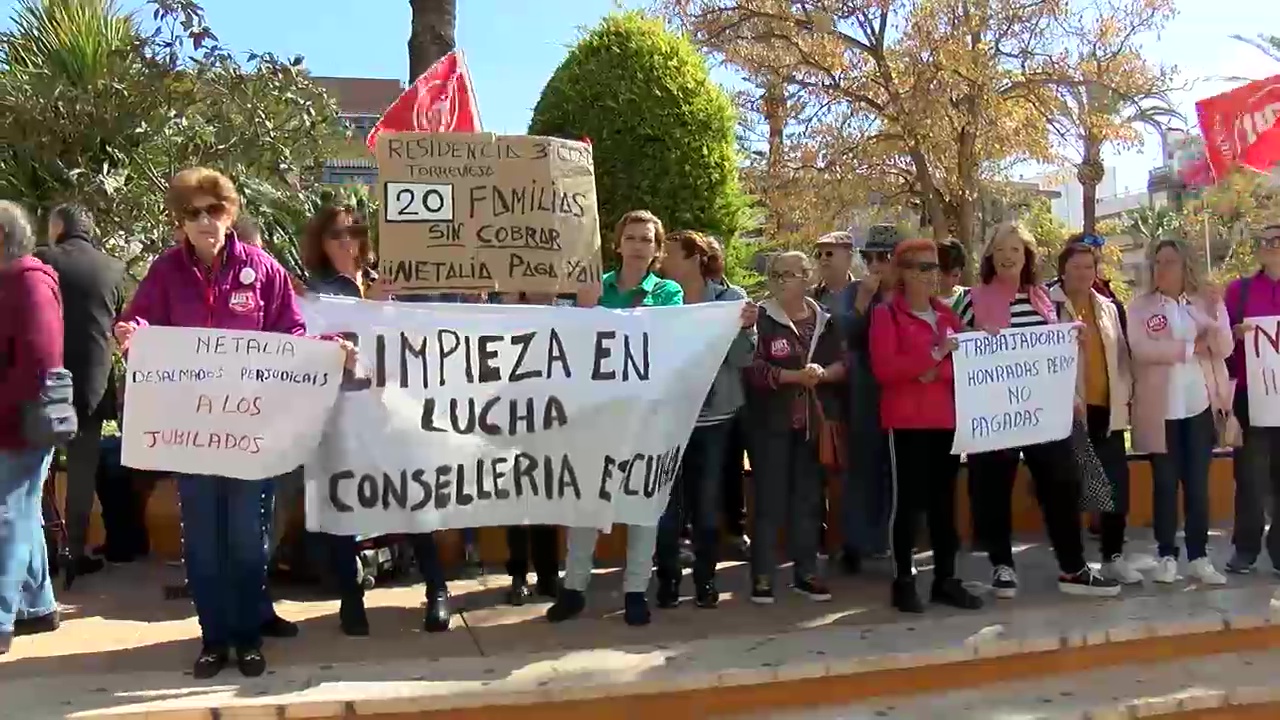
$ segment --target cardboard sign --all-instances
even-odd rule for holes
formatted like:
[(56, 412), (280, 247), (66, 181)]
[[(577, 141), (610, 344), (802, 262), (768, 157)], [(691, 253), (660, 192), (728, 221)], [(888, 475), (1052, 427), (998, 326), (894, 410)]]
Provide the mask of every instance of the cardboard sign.
[(627, 311), (520, 305), (416, 305), (321, 297), (302, 305), (309, 329), (327, 334), (355, 329), (361, 357), (357, 381), (345, 383), (323, 440), (305, 466), (307, 521), (309, 529), (343, 535), (430, 532), (441, 529), (532, 524), (608, 528), (614, 523), (655, 526), (665, 509), (690, 434), (713, 379), (740, 329), (741, 301)]
[(1250, 426), (1261, 427), (1280, 427), (1280, 386), (1277, 372), (1280, 368), (1280, 317), (1269, 316), (1248, 318), (1245, 322), (1248, 330), (1243, 341), (1245, 357), (1248, 399), (1248, 421)]
[(600, 239), (592, 147), (586, 143), (534, 136), (501, 136), (490, 133), (384, 133), (377, 140), (381, 210), (379, 230), (380, 270), (399, 293), (451, 290), (484, 290), (508, 292), (573, 292), (581, 285), (599, 282), (601, 275)]
[(130, 468), (247, 479), (264, 479), (292, 471), (312, 454), (335, 402), (343, 375), (343, 352), (333, 341), (273, 333), (181, 327), (147, 326), (139, 329), (131, 341), (127, 364), (126, 403), (122, 425), (122, 463)]
[(953, 362), (957, 423), (953, 453), (983, 452), (1032, 445), (1065, 438), (1071, 433), (1078, 364), (1078, 326), (1069, 323), (1047, 326), (1004, 330), (994, 336), (984, 332), (969, 332), (958, 335), (959, 347), (953, 354)]

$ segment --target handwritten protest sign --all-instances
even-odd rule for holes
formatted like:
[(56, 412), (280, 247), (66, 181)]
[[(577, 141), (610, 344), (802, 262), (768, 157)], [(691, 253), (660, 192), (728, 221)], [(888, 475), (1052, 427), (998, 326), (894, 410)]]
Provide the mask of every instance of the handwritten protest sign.
[(959, 348), (953, 353), (957, 424), (953, 453), (982, 452), (1041, 443), (1066, 438), (1071, 432), (1077, 368), (1077, 330), (1071, 323), (1038, 327), (1006, 330), (994, 336), (984, 332), (958, 334)]
[(127, 367), (126, 402), (122, 427), (122, 463), (131, 468), (252, 479), (272, 477), (296, 469), (313, 452), (335, 401), (343, 371), (343, 352), (335, 342), (272, 333), (195, 328), (149, 326), (138, 329), (131, 342)]
[(334, 333), (357, 327), (365, 379), (341, 393), (325, 437), (305, 469), (308, 528), (338, 534), (425, 532), (446, 528), (539, 524), (608, 528), (613, 523), (656, 525), (679, 470), (683, 449), (716, 372), (739, 328), (740, 303), (708, 303), (685, 307), (623, 311), (555, 307), (380, 304), (340, 298), (318, 298), (303, 305), (309, 329)]
[(382, 206), (379, 231), (380, 270), (397, 291), (478, 290), (547, 292), (569, 292), (601, 278), (600, 240), (592, 148), (589, 144), (547, 137), (495, 135), (491, 133), (385, 133), (378, 138), (377, 149)]
[(1280, 366), (1280, 316), (1254, 317), (1247, 320), (1248, 331), (1244, 340), (1247, 385), (1249, 405), (1248, 421), (1251, 426), (1272, 427), (1280, 426), (1280, 385), (1276, 374)]

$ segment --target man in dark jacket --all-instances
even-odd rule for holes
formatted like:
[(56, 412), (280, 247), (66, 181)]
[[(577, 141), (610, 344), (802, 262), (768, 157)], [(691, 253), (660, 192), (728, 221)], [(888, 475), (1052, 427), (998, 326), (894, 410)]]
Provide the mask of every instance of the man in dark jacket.
[(78, 205), (60, 205), (51, 211), (48, 225), (50, 246), (39, 249), (37, 256), (57, 272), (63, 300), (65, 367), (72, 373), (75, 403), (80, 431), (67, 448), (66, 528), (72, 563), (68, 578), (97, 572), (104, 565), (101, 559), (86, 555), (87, 532), (93, 505), (103, 422), (116, 416), (116, 403), (114, 363), (114, 342), (111, 337), (112, 323), (123, 307), (125, 271), (123, 263), (103, 252), (95, 241), (92, 215)]

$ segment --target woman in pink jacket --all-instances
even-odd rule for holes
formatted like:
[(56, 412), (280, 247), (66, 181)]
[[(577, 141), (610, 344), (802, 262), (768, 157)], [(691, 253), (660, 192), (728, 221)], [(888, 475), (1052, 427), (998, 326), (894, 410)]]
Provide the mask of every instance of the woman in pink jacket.
[(892, 605), (902, 612), (921, 613), (924, 608), (916, 588), (913, 549), (921, 513), (926, 516), (934, 558), (934, 576), (930, 601), (965, 609), (980, 609), (982, 600), (968, 591), (954, 574), (959, 543), (955, 522), (955, 496), (960, 457), (951, 453), (955, 427), (955, 399), (951, 353), (959, 347), (955, 335), (961, 328), (960, 319), (945, 302), (934, 297), (939, 273), (937, 244), (927, 238), (899, 242), (892, 257), (898, 273), (898, 290), (891, 300), (874, 307), (871, 318), (869, 347), (873, 374), (880, 385), (880, 422), (890, 437), (890, 462), (894, 495), (891, 543), (897, 573), (892, 586)]
[(1152, 454), (1154, 522), (1159, 558), (1153, 580), (1168, 584), (1177, 580), (1179, 548), (1176, 543), (1178, 484), (1182, 484), (1185, 520), (1185, 537), (1190, 575), (1204, 584), (1221, 585), (1227, 581), (1207, 557), (1208, 520), (1208, 473), (1215, 440), (1214, 414), (1228, 410), (1231, 400), (1225, 360), (1234, 347), (1227, 312), (1218, 291), (1201, 286), (1187, 246), (1179, 240), (1164, 239), (1152, 245), (1149, 263), (1149, 290), (1132, 301), (1129, 311), (1129, 337), (1133, 361), (1134, 391), (1132, 405), (1133, 444), (1136, 452)]

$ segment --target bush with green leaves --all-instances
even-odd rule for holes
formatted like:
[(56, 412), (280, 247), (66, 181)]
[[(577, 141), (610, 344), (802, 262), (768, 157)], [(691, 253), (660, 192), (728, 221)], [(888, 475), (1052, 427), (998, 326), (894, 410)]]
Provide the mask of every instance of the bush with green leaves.
[(748, 199), (739, 186), (735, 106), (730, 96), (710, 79), (706, 61), (686, 37), (669, 31), (661, 21), (637, 11), (610, 14), (579, 41), (549, 80), (533, 112), (529, 134), (589, 139), (593, 145), (601, 230), (607, 260), (613, 257), (612, 226), (629, 210), (645, 208), (662, 218), (667, 228), (705, 231), (729, 242), (746, 225)]

